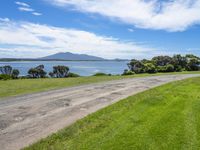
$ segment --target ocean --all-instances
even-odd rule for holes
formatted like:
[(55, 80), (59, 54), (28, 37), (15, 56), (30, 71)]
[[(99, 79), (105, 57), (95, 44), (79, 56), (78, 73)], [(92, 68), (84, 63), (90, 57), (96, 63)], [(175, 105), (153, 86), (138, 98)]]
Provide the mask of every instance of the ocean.
[(20, 76), (28, 75), (27, 74), (27, 73), (29, 69), (37, 66), (43, 64), (45, 67), (45, 71), (49, 73), (50, 72), (53, 70), (53, 66), (62, 65), (68, 66), (70, 68), (70, 72), (76, 73), (82, 76), (89, 76), (94, 74), (98, 72), (102, 72), (104, 73), (116, 75), (118, 74), (122, 74), (124, 70), (128, 68), (127, 65), (128, 61), (15, 61), (13, 62), (0, 62), (0, 66), (8, 65), (12, 66), (13, 69), (18, 69), (20, 72)]

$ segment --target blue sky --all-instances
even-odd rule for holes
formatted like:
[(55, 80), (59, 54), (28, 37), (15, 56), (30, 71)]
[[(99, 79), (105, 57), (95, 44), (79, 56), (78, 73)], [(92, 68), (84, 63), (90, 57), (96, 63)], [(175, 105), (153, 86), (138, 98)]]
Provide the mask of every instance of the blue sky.
[(167, 0), (163, 1), (155, 0), (150, 0), (146, 1), (142, 0), (92, 0), (94, 1), (86, 0), (19, 0), (2, 0), (0, 3), (0, 58), (11, 57), (36, 58), (59, 52), (68, 52), (89, 54), (106, 58), (150, 58), (156, 55), (171, 55), (179, 53), (183, 54), (192, 53), (200, 56), (200, 0)]

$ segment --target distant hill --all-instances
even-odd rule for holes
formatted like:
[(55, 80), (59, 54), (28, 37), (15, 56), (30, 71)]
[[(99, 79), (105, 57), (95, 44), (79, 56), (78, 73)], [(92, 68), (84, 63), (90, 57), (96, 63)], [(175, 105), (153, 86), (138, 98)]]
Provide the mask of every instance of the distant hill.
[(80, 61), (87, 60), (92, 60), (97, 61), (106, 60), (103, 58), (94, 56), (83, 54), (75, 54), (68, 52), (64, 53), (58, 53), (44, 57), (40, 58), (37, 59), (48, 60), (82, 60)]

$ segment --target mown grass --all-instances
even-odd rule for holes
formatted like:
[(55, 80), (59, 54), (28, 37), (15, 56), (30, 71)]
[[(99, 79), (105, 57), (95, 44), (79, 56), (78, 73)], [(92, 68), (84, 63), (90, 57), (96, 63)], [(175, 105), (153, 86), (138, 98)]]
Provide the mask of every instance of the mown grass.
[(196, 78), (193, 78), (168, 84), (146, 91), (130, 97), (90, 115), (70, 126), (52, 135), (25, 149), (28, 150), (101, 150), (128, 150), (132, 149), (145, 150), (180, 150), (184, 149), (189, 150), (195, 150), (200, 149), (200, 77)]
[(14, 80), (0, 81), (0, 98), (4, 98), (6, 97), (19, 95), (24, 94), (28, 94), (38, 92), (45, 91), (53, 89), (57, 89), (61, 88), (74, 86), (86, 84), (100, 82), (105, 81), (122, 79), (126, 78), (141, 77), (157, 75), (176, 74), (200, 73), (200, 72), (181, 72), (179, 73), (169, 73), (149, 74), (142, 74), (130, 76), (98, 76), (84, 77), (74, 78), (54, 79), (49, 78), (43, 79), (24, 79)]

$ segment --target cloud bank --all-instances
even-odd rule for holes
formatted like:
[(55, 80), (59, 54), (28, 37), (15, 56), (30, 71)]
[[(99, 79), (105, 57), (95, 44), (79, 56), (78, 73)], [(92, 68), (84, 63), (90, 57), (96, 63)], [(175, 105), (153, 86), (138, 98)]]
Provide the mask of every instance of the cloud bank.
[(159, 30), (164, 30), (172, 32), (178, 31), (182, 31), (186, 30), (189, 26), (200, 24), (200, 0), (45, 0), (50, 3), (57, 6), (71, 8), (71, 7), (78, 11), (90, 13), (96, 13), (113, 19), (114, 17), (118, 21), (124, 22), (125, 23), (130, 24), (138, 28), (150, 29)]
[(122, 41), (118, 39), (95, 34), (90, 32), (73, 29), (63, 28), (46, 25), (42, 24), (38, 24), (27, 22), (13, 21), (7, 18), (0, 18), (0, 53), (1, 57), (30, 57), (32, 58), (36, 57), (40, 57), (59, 52), (67, 52), (67, 51), (75, 53), (81, 53), (108, 58), (125, 58), (142, 57), (148, 53), (150, 53), (156, 49), (146, 47), (148, 46), (138, 44), (133, 42)]

